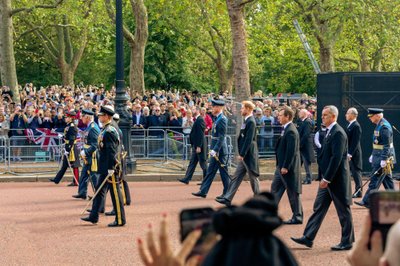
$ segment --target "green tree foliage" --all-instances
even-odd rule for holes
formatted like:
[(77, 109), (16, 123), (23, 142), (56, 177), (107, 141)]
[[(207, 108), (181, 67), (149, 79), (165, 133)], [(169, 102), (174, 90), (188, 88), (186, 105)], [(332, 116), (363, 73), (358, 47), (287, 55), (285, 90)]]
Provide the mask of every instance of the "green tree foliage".
[[(245, 16), (250, 74), (251, 91), (261, 90), (266, 93), (289, 92), (304, 92), (315, 94), (316, 75), (293, 25), (293, 18), (298, 20), (309, 42), (317, 61), (321, 64), (321, 48), (328, 48), (331, 58), (323, 60), (326, 65), (332, 63), (335, 71), (399, 71), (400, 63), (400, 56), (398, 52), (400, 44), (400, 6), (397, 0), (366, 0), (356, 1), (334, 0), (330, 1), (314, 0), (279, 0), (273, 1), (259, 0), (245, 6)], [(145, 81), (147, 89), (182, 89), (219, 92), (222, 80), (215, 59), (222, 55), (222, 65), (227, 72), (231, 68), (232, 56), (232, 44), (229, 19), (225, 0), (146, 0), (149, 22), (149, 36), (145, 54)], [(114, 25), (107, 16), (103, 1), (92, 1), (92, 19), (88, 22), (83, 19), (84, 7), (90, 0), (63, 1), (60, 7), (54, 10), (41, 9), (14, 16), (15, 40), (15, 55), (19, 83), (34, 82), (36, 86), (62, 83), (59, 70), (46, 54), (43, 46), (37, 37), (30, 30), (28, 22), (40, 28), (53, 41), (56, 37), (53, 24), (61, 23), (64, 13), (68, 16), (74, 48), (79, 45), (81, 29), (88, 28), (88, 43), (80, 63), (75, 73), (75, 83), (96, 84), (103, 83), (109, 86), (114, 82), (115, 53), (114, 44), (115, 38)], [(49, 0), (12, 0), (13, 8), (17, 8), (54, 2)], [(124, 22), (133, 30), (135, 21), (129, 9), (129, 1), (125, 1)], [(129, 74), (129, 48), (125, 42), (125, 58), (126, 82)]]

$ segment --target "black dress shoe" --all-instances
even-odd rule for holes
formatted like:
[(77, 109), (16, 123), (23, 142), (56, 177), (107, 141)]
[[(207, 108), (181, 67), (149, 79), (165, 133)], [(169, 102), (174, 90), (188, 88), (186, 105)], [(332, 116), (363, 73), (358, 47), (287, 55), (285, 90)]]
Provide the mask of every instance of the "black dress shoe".
[(84, 217), (80, 219), (83, 221), (90, 222), (93, 224), (95, 224), (99, 221), (94, 220), (89, 217)]
[(364, 208), (369, 208), (369, 205), (365, 203), (362, 201), (357, 202), (355, 201), (354, 203), (359, 206), (366, 207)]
[(202, 184), (202, 182), (200, 182), (195, 185), (197, 185), (201, 186)]
[(86, 196), (77, 194), (78, 195), (74, 195), (71, 197), (78, 199), (82, 199), (86, 200)]
[(77, 186), (79, 185), (77, 185), (73, 182), (72, 182), (66, 186), (70, 187)]
[(189, 181), (185, 180), (187, 179), (181, 178), (183, 179), (177, 179), (178, 181), (182, 183), (187, 185), (188, 183), (189, 185)]
[(108, 227), (115, 227), (124, 226), (125, 224), (126, 223), (119, 224), (115, 221), (112, 223), (108, 224)]
[(352, 197), (353, 198), (362, 198), (362, 191), (358, 191), (358, 192), (353, 194)]
[(309, 180), (305, 180), (301, 183), (304, 185), (308, 185), (311, 184), (311, 181)]
[(231, 202), (228, 200), (224, 198), (216, 198), (215, 201), (228, 207), (231, 206)]
[(216, 199), (224, 199), (224, 195), (222, 194), (218, 196), (217, 195)]
[(302, 224), (303, 222), (299, 220), (295, 219), (290, 219), (286, 221), (283, 221), (283, 224), (291, 225), (295, 225)]
[(352, 248), (352, 244), (343, 244), (341, 243), (339, 244), (331, 247), (332, 252), (333, 251), (341, 251), (350, 250)]
[(313, 241), (304, 236), (300, 237), (302, 238), (295, 238), (291, 237), (292, 240), (297, 243), (301, 245), (307, 246), (307, 247), (311, 248), (313, 245)]
[(105, 216), (115, 216), (116, 214), (114, 210), (113, 210), (109, 212), (105, 212)]
[(55, 178), (49, 178), (48, 180), (55, 183), (56, 184), (58, 184), (60, 182), (56, 182)]
[(199, 191), (200, 192), (192, 193), (193, 196), (199, 197), (206, 198), (207, 195), (205, 194), (203, 194)]

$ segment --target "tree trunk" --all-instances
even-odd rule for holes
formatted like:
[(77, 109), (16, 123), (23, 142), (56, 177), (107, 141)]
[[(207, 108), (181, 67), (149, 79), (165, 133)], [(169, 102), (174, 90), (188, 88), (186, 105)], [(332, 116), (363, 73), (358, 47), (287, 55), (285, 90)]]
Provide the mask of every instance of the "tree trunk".
[(15, 102), (20, 102), (19, 96), (18, 85), (14, 53), (13, 40), (13, 23), (11, 13), (11, 0), (1, 0), (0, 3), (0, 71), (2, 84), (7, 86), (11, 89), (13, 93), (13, 97)]
[(320, 67), (322, 72), (334, 72), (335, 70), (334, 62), (333, 49), (331, 45), (329, 45), (325, 46), (325, 45), (320, 43)]
[(360, 46), (360, 61), (361, 71), (364, 72), (370, 72), (371, 70), (368, 56), (367, 49), (365, 42), (362, 36), (358, 37), (358, 38)]
[(63, 85), (67, 86), (71, 86), (71, 88), (74, 84), (74, 71), (70, 68), (68, 64), (59, 64), (59, 68), (62, 76), (62, 79)]
[(228, 70), (224, 67), (223, 62), (219, 62), (219, 60), (215, 60), (216, 66), (218, 71), (219, 85), (219, 91), (221, 94), (225, 92), (231, 93), (232, 91), (232, 87), (233, 83), (232, 76), (232, 72), (229, 68)]
[(144, 64), (145, 48), (147, 43), (148, 35), (148, 21), (147, 10), (143, 0), (130, 0), (133, 12), (135, 16), (135, 34), (133, 39), (126, 39), (129, 43), (131, 48), (130, 65), (130, 94), (132, 98), (137, 92), (144, 95), (145, 91), (144, 74)]
[(233, 59), (234, 79), (234, 83), (236, 98), (237, 101), (248, 100), (250, 96), (250, 84), (249, 71), (248, 56), (246, 40), (246, 32), (245, 27), (244, 14), (243, 10), (244, 6), (243, 3), (237, 3), (242, 1), (232, 0), (226, 0), (229, 15), (232, 34), (233, 47), (233, 51), (232, 55)]
[(381, 72), (382, 70), (383, 51), (383, 48), (379, 48), (374, 54), (373, 59), (373, 66), (372, 71)]

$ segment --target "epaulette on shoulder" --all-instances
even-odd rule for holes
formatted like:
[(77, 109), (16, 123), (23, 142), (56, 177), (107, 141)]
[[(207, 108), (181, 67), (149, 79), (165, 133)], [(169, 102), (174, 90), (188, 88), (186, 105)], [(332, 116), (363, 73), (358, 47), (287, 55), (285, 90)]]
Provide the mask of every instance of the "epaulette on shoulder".
[(72, 124), (71, 122), (70, 127), (74, 127), (75, 126), (73, 122)]
[(94, 128), (95, 126), (93, 122), (91, 125), (91, 128)]

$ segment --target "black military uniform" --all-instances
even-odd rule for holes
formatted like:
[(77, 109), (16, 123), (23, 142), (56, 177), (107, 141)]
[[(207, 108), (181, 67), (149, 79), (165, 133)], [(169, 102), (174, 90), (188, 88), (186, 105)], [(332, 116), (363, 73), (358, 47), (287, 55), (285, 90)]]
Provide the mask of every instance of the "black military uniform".
[[(97, 182), (96, 183), (97, 162), (96, 151), (98, 147), (98, 141), (97, 141), (100, 130), (97, 124), (93, 121), (88, 124), (86, 129), (84, 133), (84, 145), (80, 154), (84, 153), (84, 156), (82, 156), (84, 163), (81, 173), (79, 184), (78, 194), (72, 196), (75, 198), (79, 198), (86, 199), (87, 193), (88, 181), (91, 180), (93, 186), (95, 186)], [(83, 115), (89, 115), (94, 116), (94, 112), (90, 110), (84, 110), (82, 112)]]
[[(119, 135), (117, 129), (111, 125), (111, 121), (104, 124), (98, 138), (98, 162), (99, 160), (98, 169), (99, 179), (97, 183), (96, 190), (100, 190), (94, 199), (92, 208), (89, 217), (81, 218), (82, 220), (94, 223), (98, 223), (98, 212), (104, 200), (108, 189), (110, 190), (114, 210), (116, 214), (116, 218), (114, 222), (108, 225), (109, 227), (122, 226), (126, 223), (123, 201), (121, 191), (119, 185), (119, 180), (117, 175), (114, 171), (117, 164), (118, 148), (120, 141)], [(102, 106), (99, 113), (99, 116), (105, 115), (112, 116), (116, 113), (111, 106)], [(107, 177), (107, 180), (104, 186), (100, 188), (100, 186)]]
[[(374, 131), (373, 140), (373, 149), (372, 154), (370, 158), (370, 162), (372, 165), (372, 173), (374, 173), (380, 169), (377, 174), (376, 174), (371, 177), (368, 189), (363, 198), (360, 202), (356, 202), (354, 203), (360, 206), (369, 207), (369, 196), (372, 190), (378, 190), (382, 182), (386, 190), (390, 190), (394, 189), (394, 183), (392, 177), (392, 173), (385, 174), (381, 168), (385, 168), (388, 159), (392, 157), (392, 163), (396, 163), (395, 152), (393, 142), (393, 130), (391, 124), (383, 117), (377, 124)], [(384, 109), (372, 108), (368, 108), (368, 116), (370, 117), (374, 115), (383, 113)]]
[[(79, 172), (78, 167), (80, 166), (79, 153), (78, 149), (76, 145), (76, 141), (78, 133), (78, 129), (75, 124), (71, 121), (72, 122), (68, 123), (64, 130), (64, 135), (65, 151), (63, 155), (62, 163), (62, 167), (57, 173), (55, 178), (49, 180), (57, 184), (61, 181), (68, 167), (72, 167), (74, 175), (73, 182), (69, 186), (73, 185), (74, 186), (78, 185), (79, 176)], [(66, 112), (66, 116), (73, 118), (75, 118), (76, 114), (73, 110), (69, 112)]]

